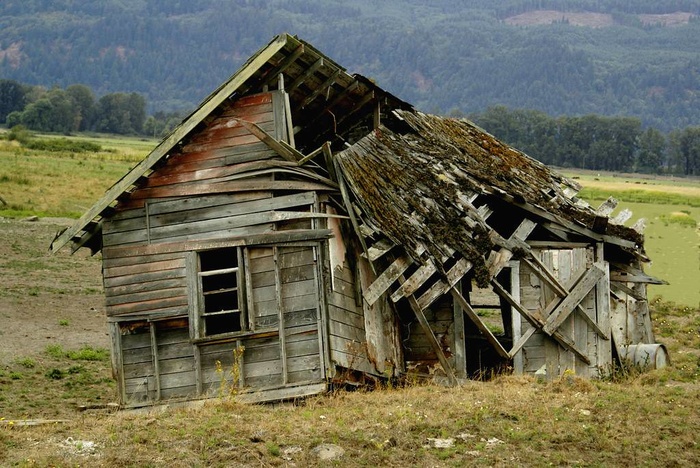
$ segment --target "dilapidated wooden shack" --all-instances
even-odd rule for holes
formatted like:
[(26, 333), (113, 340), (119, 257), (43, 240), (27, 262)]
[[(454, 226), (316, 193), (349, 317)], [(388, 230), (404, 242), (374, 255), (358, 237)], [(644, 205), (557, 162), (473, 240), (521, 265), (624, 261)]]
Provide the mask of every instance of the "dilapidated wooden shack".
[(590, 377), (609, 364), (620, 347), (653, 341), (645, 288), (653, 280), (642, 271), (646, 258), (639, 228), (624, 228), (625, 212), (611, 219), (612, 201), (595, 210), (575, 197), (579, 186), (468, 122), (424, 114), (360, 75), (352, 75), (305, 41), (283, 33), (265, 46), (67, 230), (58, 234), (51, 247), (54, 252), (66, 245), (102, 253), (107, 316), (112, 345), (112, 364), (123, 405), (134, 407), (175, 399), (192, 399), (218, 395), (224, 386), (236, 386), (242, 398), (260, 401), (300, 397), (325, 391), (332, 382), (355, 382), (414, 373), (439, 376), (448, 383), (511, 365), (516, 372), (558, 376), (567, 370)]

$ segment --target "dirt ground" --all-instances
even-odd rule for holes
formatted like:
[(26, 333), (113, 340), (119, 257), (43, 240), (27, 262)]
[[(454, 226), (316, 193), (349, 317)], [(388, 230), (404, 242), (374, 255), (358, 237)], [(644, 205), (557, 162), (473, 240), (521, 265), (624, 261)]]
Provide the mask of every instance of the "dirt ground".
[(71, 255), (68, 247), (54, 255), (49, 253), (49, 246), (57, 231), (72, 224), (72, 220), (52, 218), (19, 221), (0, 218), (0, 367), (20, 358), (40, 355), (48, 345), (59, 345), (67, 350), (77, 349), (86, 345), (105, 348), (109, 346), (106, 322), (100, 256), (91, 257), (88, 250)]

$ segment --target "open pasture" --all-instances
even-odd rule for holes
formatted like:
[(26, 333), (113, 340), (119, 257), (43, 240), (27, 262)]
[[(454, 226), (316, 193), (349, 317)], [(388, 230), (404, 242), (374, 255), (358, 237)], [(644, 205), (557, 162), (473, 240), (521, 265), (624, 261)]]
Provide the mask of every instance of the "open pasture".
[(584, 187), (579, 195), (595, 207), (611, 195), (620, 201), (614, 215), (623, 209), (630, 209), (634, 215), (626, 224), (631, 225), (641, 218), (646, 219), (645, 240), (646, 251), (652, 262), (646, 265), (647, 272), (670, 283), (662, 286), (650, 286), (650, 297), (659, 296), (679, 303), (696, 306), (700, 303), (700, 179), (633, 175), (617, 175), (567, 171), (566, 175), (575, 179)]

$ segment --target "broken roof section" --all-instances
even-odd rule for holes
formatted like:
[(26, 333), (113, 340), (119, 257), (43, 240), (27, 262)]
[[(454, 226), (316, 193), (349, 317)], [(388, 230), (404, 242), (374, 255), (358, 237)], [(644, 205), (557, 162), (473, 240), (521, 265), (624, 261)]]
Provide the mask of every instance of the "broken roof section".
[[(350, 75), (340, 66), (309, 44), (284, 32), (252, 56), (241, 68), (201, 103), (198, 108), (153, 149), (151, 153), (108, 190), (101, 199), (70, 227), (57, 235), (50, 248), (53, 253), (71, 242), (73, 252), (82, 247), (88, 247), (95, 253), (101, 249), (100, 236), (103, 218), (112, 215), (118, 199), (123, 198), (138, 187), (141, 182), (173, 152), (177, 150), (200, 125), (204, 125), (218, 114), (228, 100), (282, 86), (288, 95), (295, 117), (294, 128), (290, 139), (294, 147), (302, 151), (310, 151), (320, 146), (323, 142), (336, 139), (342, 129), (357, 125), (358, 121), (367, 117), (367, 108), (375, 108), (371, 103), (384, 102), (392, 109), (412, 109), (411, 105), (404, 102), (373, 84), (370, 80), (359, 75)], [(278, 80), (283, 73), (287, 80), (281, 84)]]
[[(517, 215), (518, 208), (538, 219), (543, 226), (551, 226), (552, 233), (558, 231), (592, 240), (609, 242), (631, 253), (641, 254), (639, 233), (622, 225), (615, 226), (613, 236), (596, 231), (595, 223), (600, 216), (590, 206), (572, 196), (580, 189), (576, 183), (556, 173), (521, 152), (502, 143), (470, 122), (401, 110), (394, 113), (405, 124), (404, 128), (393, 129), (383, 126), (336, 155), (340, 166), (357, 203), (367, 218), (363, 221), (374, 230), (380, 232), (396, 245), (403, 245), (406, 252), (415, 262), (428, 255), (439, 265), (457, 251), (474, 265), (477, 277), (490, 282), (486, 261), (495, 243), (505, 247), (504, 239), (509, 236), (523, 217)], [(514, 225), (501, 220), (496, 233), (487, 223), (487, 218), (499, 202), (509, 205)]]

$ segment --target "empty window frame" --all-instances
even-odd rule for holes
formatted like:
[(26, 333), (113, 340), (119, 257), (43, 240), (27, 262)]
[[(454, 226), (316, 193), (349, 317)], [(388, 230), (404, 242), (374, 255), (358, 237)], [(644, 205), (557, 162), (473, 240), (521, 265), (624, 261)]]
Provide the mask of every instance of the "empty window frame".
[(240, 332), (247, 330), (247, 319), (245, 311), (244, 278), (242, 269), (243, 261), (241, 249), (232, 247), (197, 252), (197, 287), (199, 300), (197, 301), (198, 331), (198, 337), (207, 337), (216, 335)]

